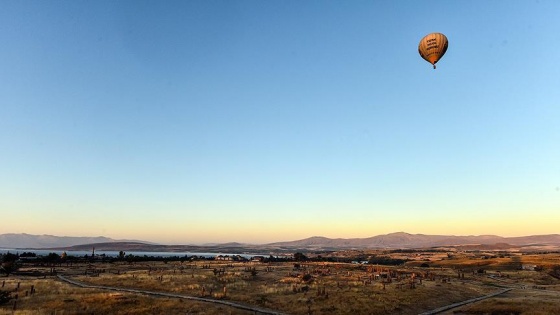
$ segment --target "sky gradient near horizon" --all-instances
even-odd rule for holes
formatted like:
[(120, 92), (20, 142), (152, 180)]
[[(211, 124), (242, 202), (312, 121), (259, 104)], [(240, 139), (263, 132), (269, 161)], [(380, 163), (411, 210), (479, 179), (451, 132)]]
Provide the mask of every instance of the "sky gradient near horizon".
[[(0, 232), (107, 237), (169, 243), (243, 242), (258, 243), (298, 239), (318, 235), (335, 238), (366, 237), (393, 232), (466, 235), (495, 234), (506, 236), (560, 233), (560, 31), (560, 1), (119, 1), (1, 1), (0, 12)], [(417, 54), (419, 39), (431, 32), (446, 33), (450, 47), (435, 70)]]

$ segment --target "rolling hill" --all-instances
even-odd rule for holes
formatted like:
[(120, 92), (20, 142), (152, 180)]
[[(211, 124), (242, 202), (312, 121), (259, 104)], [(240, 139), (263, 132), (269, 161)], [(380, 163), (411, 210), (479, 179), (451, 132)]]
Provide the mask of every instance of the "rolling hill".
[(252, 244), (230, 243), (195, 246), (196, 245), (161, 245), (144, 241), (117, 240), (101, 236), (97, 237), (76, 237), (45, 235), (15, 234), (0, 234), (0, 248), (40, 249), (45, 248), (90, 248), (95, 244), (96, 248), (114, 249), (123, 248), (146, 251), (206, 251), (227, 250), (231, 252), (236, 251), (262, 251), (325, 250), (354, 249), (374, 249), (385, 248), (389, 249), (402, 248), (425, 248), (443, 246), (478, 245), (508, 244), (514, 246), (523, 246), (546, 245), (560, 246), (560, 234), (540, 235), (517, 237), (505, 237), (494, 235), (465, 236), (412, 234), (401, 232), (392, 233), (365, 238), (329, 238), (317, 236), (295, 241), (278, 242), (267, 244)]
[[(0, 248), (9, 248), (32, 249), (49, 248), (73, 246), (75, 245), (97, 243), (106, 243), (117, 242), (119, 241), (110, 238), (101, 236), (95, 237), (74, 237), (64, 236), (42, 235), (35, 235), (23, 233), (10, 233), (6, 234), (0, 234)], [(151, 242), (143, 242), (148, 244)]]

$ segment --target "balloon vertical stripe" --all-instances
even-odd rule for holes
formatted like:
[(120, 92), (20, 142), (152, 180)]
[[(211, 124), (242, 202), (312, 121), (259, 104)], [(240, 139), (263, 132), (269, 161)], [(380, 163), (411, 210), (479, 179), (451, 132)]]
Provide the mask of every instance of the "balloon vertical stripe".
[(422, 38), (419, 44), (418, 49), (420, 55), (424, 59), (433, 65), (435, 70), (435, 65), (443, 56), (446, 52), (448, 47), (448, 42), (447, 38), (444, 34), (438, 33), (431, 33)]

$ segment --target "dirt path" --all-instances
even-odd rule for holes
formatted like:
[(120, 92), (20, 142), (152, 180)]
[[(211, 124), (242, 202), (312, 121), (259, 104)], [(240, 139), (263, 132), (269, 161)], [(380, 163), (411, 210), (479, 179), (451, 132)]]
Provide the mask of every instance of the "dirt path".
[(494, 293), (476, 298), (471, 299), (456, 303), (441, 307), (430, 311), (424, 312), (418, 315), (431, 315), (441, 313), (443, 312), (457, 307), (476, 302), (489, 298), (508, 292), (512, 290), (514, 288), (507, 288)]
[(84, 288), (92, 288), (96, 289), (116, 291), (150, 295), (157, 296), (176, 298), (192, 300), (217, 304), (220, 304), (239, 309), (250, 311), (261, 314), (280, 315), (285, 315), (279, 312), (262, 308), (245, 305), (232, 302), (228, 301), (218, 300), (211, 299), (171, 293), (152, 291), (134, 289), (114, 287), (107, 286), (91, 285), (69, 279), (63, 276), (59, 275), (58, 276), (59, 279), (72, 285), (78, 286)]

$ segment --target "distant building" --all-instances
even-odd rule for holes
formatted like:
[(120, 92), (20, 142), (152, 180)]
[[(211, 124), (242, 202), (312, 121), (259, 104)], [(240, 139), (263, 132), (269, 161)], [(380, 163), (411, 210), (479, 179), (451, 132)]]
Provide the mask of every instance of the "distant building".
[(231, 261), (232, 259), (233, 258), (228, 255), (219, 255), (215, 257), (215, 260), (222, 261)]
[(364, 265), (365, 264), (369, 264), (369, 261), (365, 260), (367, 261), (352, 261), (352, 264), (360, 264)]
[(537, 269), (537, 265), (523, 264), (521, 269), (524, 270), (535, 271)]
[(247, 259), (239, 255), (219, 255), (215, 257), (215, 260), (220, 261), (246, 261)]

